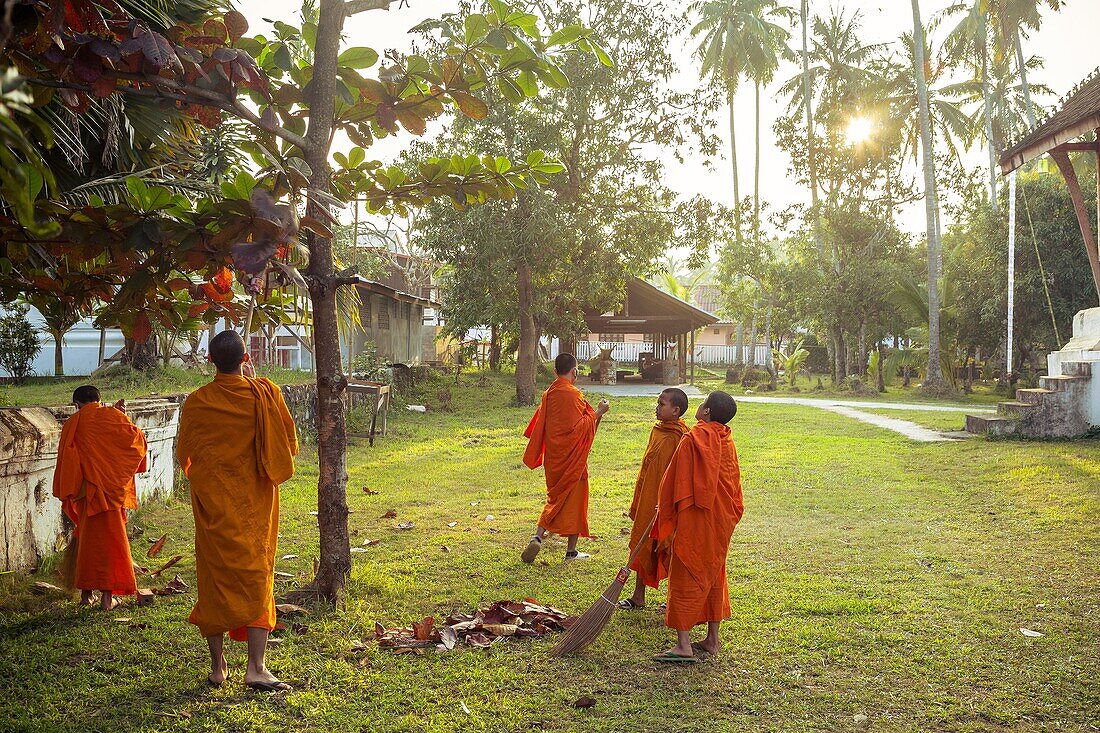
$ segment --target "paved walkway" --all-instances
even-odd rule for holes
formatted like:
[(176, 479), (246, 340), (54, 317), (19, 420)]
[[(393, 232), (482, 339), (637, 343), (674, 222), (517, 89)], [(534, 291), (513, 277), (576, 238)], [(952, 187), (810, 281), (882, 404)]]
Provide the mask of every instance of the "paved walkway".
[[(865, 412), (864, 409), (905, 410), (939, 412), (953, 412), (975, 414), (996, 412), (992, 407), (946, 405), (919, 403), (897, 403), (809, 397), (787, 397), (760, 395), (735, 395), (736, 402), (785, 404), (811, 407), (825, 410), (895, 432), (917, 442), (941, 442), (963, 439), (966, 434), (958, 432), (946, 433), (927, 428), (911, 421)], [(627, 397), (655, 397), (667, 386), (654, 384), (628, 384), (602, 385), (581, 383), (581, 388), (586, 392), (622, 398)], [(691, 385), (678, 385), (690, 397), (704, 396), (699, 389)]]

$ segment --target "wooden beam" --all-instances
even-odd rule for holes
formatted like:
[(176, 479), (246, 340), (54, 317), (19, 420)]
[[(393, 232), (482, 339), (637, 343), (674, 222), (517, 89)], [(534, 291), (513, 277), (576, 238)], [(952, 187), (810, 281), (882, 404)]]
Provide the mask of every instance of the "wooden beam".
[(1091, 269), (1098, 300), (1100, 300), (1100, 253), (1098, 253), (1097, 242), (1094, 230), (1086, 209), (1080, 184), (1071, 161), (1067, 152), (1058, 151), (1050, 153), (1066, 181), (1075, 210)]
[(1100, 146), (1100, 142), (1079, 142), (1077, 143), (1066, 143), (1053, 148), (1051, 152), (1096, 152)]
[(1073, 125), (1043, 137), (1013, 153), (1007, 153), (1000, 158), (1000, 166), (1002, 175), (1007, 175), (1031, 160), (1051, 151), (1061, 145), (1069, 142), (1100, 126), (1100, 111)]

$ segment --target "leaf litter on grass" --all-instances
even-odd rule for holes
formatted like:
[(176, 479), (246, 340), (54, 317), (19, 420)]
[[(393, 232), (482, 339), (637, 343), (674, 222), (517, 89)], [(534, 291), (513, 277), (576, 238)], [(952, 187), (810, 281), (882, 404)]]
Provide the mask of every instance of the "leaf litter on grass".
[[(376, 622), (375, 638), (380, 648), (389, 648), (397, 653), (420, 652), (433, 646), (442, 651), (450, 651), (463, 642), (468, 646), (486, 648), (508, 637), (533, 638), (564, 631), (574, 623), (576, 618), (558, 609), (542, 605), (533, 599), (521, 601), (500, 600), (479, 608), (474, 613), (452, 612), (442, 624), (437, 625), (435, 617), (429, 616), (406, 627), (388, 628)], [(355, 641), (353, 650), (365, 648), (362, 642)]]

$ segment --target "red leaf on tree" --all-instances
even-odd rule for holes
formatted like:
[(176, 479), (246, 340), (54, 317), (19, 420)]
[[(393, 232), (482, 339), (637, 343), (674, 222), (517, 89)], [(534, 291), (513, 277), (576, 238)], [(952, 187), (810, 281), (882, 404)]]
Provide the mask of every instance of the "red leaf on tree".
[(248, 29), (248, 23), (244, 15), (237, 11), (233, 10), (225, 13), (224, 20), (225, 26), (229, 34), (230, 39), (235, 42), (245, 35)]
[(91, 84), (99, 80), (103, 75), (102, 63), (98, 57), (88, 49), (84, 48), (79, 52), (74, 60), (73, 67), (74, 74), (79, 81), (86, 83)]
[(100, 76), (93, 85), (93, 94), (98, 98), (105, 98), (110, 96), (116, 92), (116, 80), (108, 76)]
[(141, 38), (141, 49), (147, 59), (159, 69), (171, 69), (182, 73), (183, 69), (180, 61), (176, 55), (171, 43), (162, 35), (149, 29)]
[(197, 303), (190, 306), (188, 310), (188, 318), (195, 318), (207, 311), (210, 306), (206, 303)]
[(214, 276), (211, 281), (221, 293), (227, 293), (231, 290), (233, 282), (233, 273), (227, 268), (223, 267)]
[(136, 342), (141, 343), (147, 342), (152, 332), (151, 324), (147, 314), (143, 312), (136, 316), (132, 330), (132, 337)]

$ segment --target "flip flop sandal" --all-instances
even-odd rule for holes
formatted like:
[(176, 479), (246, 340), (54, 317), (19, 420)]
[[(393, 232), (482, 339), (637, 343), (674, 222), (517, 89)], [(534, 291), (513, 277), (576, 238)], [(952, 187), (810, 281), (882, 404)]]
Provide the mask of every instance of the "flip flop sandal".
[(293, 687), (283, 681), (271, 682), (256, 681), (256, 682), (245, 683), (248, 688), (267, 692), (275, 692), (292, 691)]
[(632, 599), (628, 598), (618, 601), (617, 608), (624, 610), (639, 610), (645, 608), (645, 606), (640, 604), (635, 603)]
[(695, 656), (688, 657), (675, 654), (666, 651), (653, 657), (653, 661), (662, 663), (685, 664), (694, 664), (698, 662), (698, 660)]
[(663, 614), (667, 612), (667, 603), (659, 603), (655, 608), (656, 611)]
[(521, 555), (521, 560), (528, 564), (533, 563), (542, 547), (542, 541), (537, 538), (532, 538), (528, 545)]

